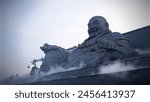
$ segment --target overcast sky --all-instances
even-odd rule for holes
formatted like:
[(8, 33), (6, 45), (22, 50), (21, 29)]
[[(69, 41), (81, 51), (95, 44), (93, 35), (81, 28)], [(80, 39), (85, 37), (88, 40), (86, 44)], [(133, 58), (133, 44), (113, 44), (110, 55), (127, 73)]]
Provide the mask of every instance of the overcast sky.
[(0, 53), (1, 58), (0, 61), (0, 67), (2, 71), (0, 71), (0, 75), (3, 76), (3, 74), (7, 75), (8, 72), (10, 74), (15, 73), (24, 74), (30, 71), (27, 67), (33, 58), (40, 58), (44, 56), (43, 52), (41, 51), (39, 47), (46, 43), (60, 46), (65, 48), (69, 48), (83, 42), (88, 36), (87, 29), (87, 24), (89, 20), (92, 16), (99, 15), (105, 17), (108, 21), (110, 25), (110, 29), (113, 31), (117, 31), (122, 33), (130, 31), (146, 26), (150, 24), (150, 0), (1, 0), (0, 4), (1, 10), (0, 8), (1, 22), (0, 26), (1, 28), (1, 38), (0, 42), (1, 46)]

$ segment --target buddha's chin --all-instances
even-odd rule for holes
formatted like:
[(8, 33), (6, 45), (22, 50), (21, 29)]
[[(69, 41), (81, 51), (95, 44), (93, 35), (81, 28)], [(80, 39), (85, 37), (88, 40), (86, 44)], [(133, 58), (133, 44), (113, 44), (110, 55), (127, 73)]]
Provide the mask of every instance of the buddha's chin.
[(92, 37), (93, 37), (99, 34), (98, 32), (92, 32), (94, 33), (89, 33), (89, 36)]

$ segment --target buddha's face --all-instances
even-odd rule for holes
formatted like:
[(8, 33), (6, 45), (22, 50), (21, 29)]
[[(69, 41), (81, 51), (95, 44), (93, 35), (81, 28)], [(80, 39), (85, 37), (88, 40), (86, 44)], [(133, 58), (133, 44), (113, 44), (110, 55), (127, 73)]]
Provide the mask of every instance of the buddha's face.
[(94, 17), (89, 20), (88, 27), (88, 32), (90, 37), (92, 37), (104, 32), (109, 29), (108, 26), (107, 22), (103, 17), (99, 16), (96, 16)]

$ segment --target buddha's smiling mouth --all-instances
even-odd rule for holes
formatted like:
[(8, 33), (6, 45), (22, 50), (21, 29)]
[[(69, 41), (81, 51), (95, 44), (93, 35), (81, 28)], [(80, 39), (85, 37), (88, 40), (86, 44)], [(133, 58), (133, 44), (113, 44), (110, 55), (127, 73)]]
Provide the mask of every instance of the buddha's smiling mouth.
[(89, 29), (89, 33), (94, 33), (98, 31), (99, 31), (99, 29), (95, 27), (96, 28), (93, 28)]

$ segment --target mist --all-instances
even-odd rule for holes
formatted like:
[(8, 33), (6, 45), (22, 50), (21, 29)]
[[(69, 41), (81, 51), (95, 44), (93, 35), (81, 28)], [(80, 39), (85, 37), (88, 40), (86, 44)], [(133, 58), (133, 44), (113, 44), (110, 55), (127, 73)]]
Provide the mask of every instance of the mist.
[(1, 33), (0, 48), (0, 79), (16, 74), (23, 75), (30, 72), (31, 69), (26, 68), (34, 58), (37, 59), (43, 57), (44, 53), (40, 49), (39, 47), (46, 43), (60, 46), (64, 48), (68, 48), (72, 47), (81, 43), (88, 37), (87, 30), (87, 26), (88, 20), (92, 17), (96, 15), (104, 16), (110, 24), (110, 30), (119, 32), (123, 33), (126, 32), (149, 25), (150, 21), (149, 5), (149, 0), (90, 0), (77, 0), (73, 1), (67, 0), (0, 0), (1, 10), (0, 8), (1, 17), (0, 22), (2, 22), (0, 26)]

